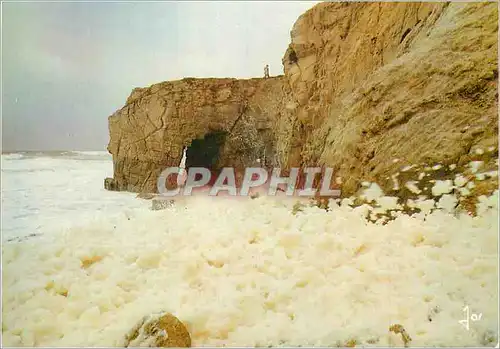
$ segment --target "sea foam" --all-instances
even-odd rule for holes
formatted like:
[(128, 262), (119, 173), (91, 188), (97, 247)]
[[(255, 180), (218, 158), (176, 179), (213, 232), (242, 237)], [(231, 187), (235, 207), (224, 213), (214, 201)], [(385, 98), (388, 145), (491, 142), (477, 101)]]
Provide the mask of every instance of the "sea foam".
[[(497, 282), (498, 190), (494, 195), (481, 201), (480, 216), (457, 215), (438, 209), (429, 214), (401, 215), (386, 224), (369, 223), (365, 218), (366, 210), (332, 202), (328, 211), (308, 206), (294, 216), (291, 212), (293, 201), (267, 197), (244, 200), (225, 198), (191, 197), (185, 204), (161, 211), (142, 211), (119, 221), (96, 219), (85, 226), (19, 243), (3, 244), (3, 338), (5, 346), (119, 346), (128, 330), (145, 315), (161, 311), (169, 311), (187, 324), (193, 340), (193, 346), (291, 346), (304, 345), (333, 346), (354, 340), (359, 345), (402, 346), (401, 338), (387, 330), (393, 324), (402, 324), (416, 346), (482, 346), (488, 333), (496, 332), (498, 303)], [(460, 324), (465, 304), (483, 317), (467, 331)], [(429, 322), (428, 315), (437, 307), (441, 310)]]

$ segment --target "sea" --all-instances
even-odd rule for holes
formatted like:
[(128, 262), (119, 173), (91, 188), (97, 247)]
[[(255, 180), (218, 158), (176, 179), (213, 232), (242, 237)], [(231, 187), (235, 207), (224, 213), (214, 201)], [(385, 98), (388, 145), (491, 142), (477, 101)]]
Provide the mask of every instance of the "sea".
[(1, 155), (1, 179), (2, 213), (1, 221), (2, 241), (20, 240), (54, 232), (54, 231), (87, 224), (91, 220), (103, 218), (107, 220), (120, 219), (137, 211), (150, 209), (150, 202), (136, 198), (136, 194), (124, 192), (111, 192), (104, 189), (104, 179), (113, 175), (112, 156), (106, 151), (60, 151), (58, 152), (27, 152), (5, 153)]

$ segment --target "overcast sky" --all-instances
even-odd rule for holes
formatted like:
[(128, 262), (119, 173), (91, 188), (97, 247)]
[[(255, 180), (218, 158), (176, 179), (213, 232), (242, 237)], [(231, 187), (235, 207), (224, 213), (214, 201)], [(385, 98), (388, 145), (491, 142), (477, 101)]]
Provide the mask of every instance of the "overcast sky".
[(282, 74), (281, 59), (290, 41), (290, 30), (297, 17), (316, 3), (308, 1), (284, 2), (218, 2), (113, 3), (3, 3), (2, 12), (2, 65), (3, 101), (2, 140), (3, 150), (105, 150), (108, 140), (107, 117), (122, 106), (133, 88), (148, 86), (154, 83), (186, 77), (229, 77), (246, 78), (262, 76), (264, 64), (270, 64), (270, 75)]

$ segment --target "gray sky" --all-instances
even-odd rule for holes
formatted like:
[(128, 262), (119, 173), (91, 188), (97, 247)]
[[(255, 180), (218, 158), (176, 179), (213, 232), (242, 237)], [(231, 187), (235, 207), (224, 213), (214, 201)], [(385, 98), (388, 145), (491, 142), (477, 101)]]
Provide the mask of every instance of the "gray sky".
[(281, 59), (290, 41), (290, 30), (297, 17), (318, 2), (307, 1), (284, 2), (217, 2), (112, 3), (2, 3), (2, 72), (3, 94), (2, 145), (4, 150), (105, 150), (108, 140), (107, 117), (122, 106), (133, 88), (148, 86), (154, 83), (186, 77), (227, 77), (246, 78), (262, 76), (264, 64), (270, 64), (270, 75), (282, 74)]

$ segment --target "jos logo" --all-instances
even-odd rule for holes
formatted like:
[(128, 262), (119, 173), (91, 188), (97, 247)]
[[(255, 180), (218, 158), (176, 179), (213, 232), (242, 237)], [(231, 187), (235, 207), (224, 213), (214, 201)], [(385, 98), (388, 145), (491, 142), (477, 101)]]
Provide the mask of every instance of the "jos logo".
[(467, 331), (470, 329), (470, 321), (474, 322), (477, 321), (481, 320), (482, 316), (482, 313), (470, 313), (470, 310), (468, 305), (466, 305), (463, 309), (465, 319), (458, 321), (461, 325), (462, 324)]

